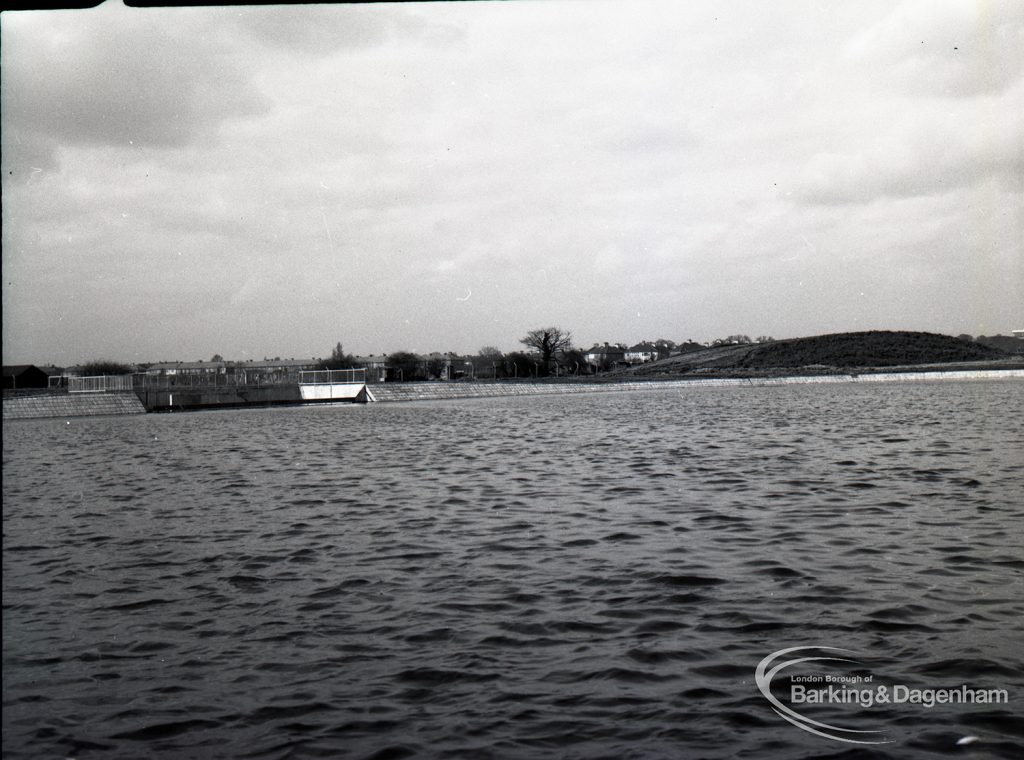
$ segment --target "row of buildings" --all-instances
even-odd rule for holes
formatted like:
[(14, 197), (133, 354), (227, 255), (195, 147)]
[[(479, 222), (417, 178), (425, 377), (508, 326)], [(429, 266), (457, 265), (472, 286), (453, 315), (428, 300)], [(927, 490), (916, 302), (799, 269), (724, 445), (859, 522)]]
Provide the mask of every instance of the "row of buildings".
[(610, 343), (596, 344), (591, 348), (583, 352), (584, 361), (596, 371), (651, 362), (695, 350), (704, 349), (705, 345), (689, 341), (678, 344), (672, 341), (659, 340), (652, 342), (646, 341), (630, 346), (619, 343)]
[[(353, 366), (365, 369), (367, 383), (414, 379), (438, 379), (445, 380), (510, 377), (537, 374), (541, 358), (536, 352), (518, 352), (507, 355), (461, 355), (451, 352), (434, 352), (426, 354), (378, 354), (352, 357)], [(216, 382), (229, 376), (232, 382), (244, 383), (259, 380), (269, 382), (295, 379), (300, 372), (323, 369), (324, 361), (318, 358), (227, 361), (218, 357), (209, 361), (185, 362), (161, 362), (134, 365), (129, 368), (139, 384), (155, 384), (165, 382)], [(570, 350), (558, 357), (559, 370), (566, 373), (586, 374), (618, 367), (653, 361), (704, 346), (691, 342), (680, 344), (665, 340), (652, 342), (646, 341), (630, 346), (620, 343), (596, 344), (588, 350)], [(82, 366), (58, 367), (27, 365), (16, 365), (3, 367), (4, 389), (56, 387), (67, 384), (67, 379), (96, 373)]]

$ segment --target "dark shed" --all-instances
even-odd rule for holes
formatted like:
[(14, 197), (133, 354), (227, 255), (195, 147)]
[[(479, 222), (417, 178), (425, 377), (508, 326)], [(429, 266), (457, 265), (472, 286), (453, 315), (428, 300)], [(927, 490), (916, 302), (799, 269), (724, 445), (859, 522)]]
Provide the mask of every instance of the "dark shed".
[(48, 374), (35, 365), (4, 365), (3, 370), (3, 389), (48, 388)]

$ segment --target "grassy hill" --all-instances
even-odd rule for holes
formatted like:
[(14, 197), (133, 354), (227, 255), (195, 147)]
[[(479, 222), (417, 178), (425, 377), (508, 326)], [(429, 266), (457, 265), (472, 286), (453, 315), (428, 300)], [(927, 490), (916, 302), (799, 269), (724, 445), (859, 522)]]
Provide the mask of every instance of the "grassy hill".
[(869, 331), (865, 332), (842, 333), (776, 341), (771, 343), (725, 346), (704, 349), (631, 368), (625, 372), (636, 375), (688, 374), (694, 372), (721, 371), (735, 373), (807, 368), (828, 369), (858, 369), (991, 361), (1010, 358), (1006, 353), (998, 349), (939, 334), (903, 331)]
[(990, 347), (959, 340), (950, 336), (917, 332), (871, 331), (867, 332), (843, 333), (788, 340), (759, 345), (743, 358), (739, 366), (757, 368), (793, 367), (820, 364), (841, 367), (883, 367), (907, 365), (991, 360), (1006, 357), (1004, 352)]

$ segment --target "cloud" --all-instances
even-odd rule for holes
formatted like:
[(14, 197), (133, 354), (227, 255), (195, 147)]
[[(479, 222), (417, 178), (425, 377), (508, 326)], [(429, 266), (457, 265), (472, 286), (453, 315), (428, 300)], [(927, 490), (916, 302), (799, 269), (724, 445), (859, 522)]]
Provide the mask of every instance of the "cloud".
[[(1019, 284), (1024, 87), (1001, 62), (997, 74), (966, 83), (957, 77), (1012, 54), (966, 50), (967, 68), (942, 69), (942, 57), (907, 68), (922, 46), (904, 50), (897, 21), (934, 24), (932, 40), (963, 27), (961, 5), (895, 6), (888, 0), (857, 3), (575, 2), (542, 2), (139, 10), (108, 6), (88, 12), (5, 14), (2, 44), (4, 166), (25, 172), (4, 177), (4, 350), (9, 359), (75, 361), (100, 352), (143, 358), (322, 354), (341, 339), (354, 352), (515, 347), (517, 338), (536, 324), (561, 323), (583, 342), (657, 337), (709, 339), (735, 333), (789, 335), (862, 326), (872, 320), (959, 332), (980, 321), (1007, 321)], [(998, 9), (981, 39), (1015, 34), (1014, 13)], [(975, 260), (989, 262), (992, 276), (966, 277)], [(970, 304), (960, 288), (967, 281), (984, 297)], [(958, 307), (936, 317), (935, 301)]]
[(323, 56), (377, 47), (398, 40), (416, 40), (431, 44), (458, 44), (463, 38), (463, 29), (457, 25), (436, 21), (427, 13), (397, 8), (385, 14), (370, 6), (343, 6), (306, 6), (300, 14), (291, 6), (247, 6), (225, 11), (224, 17), (231, 20), (242, 33), (271, 48), (294, 53)]
[(845, 47), (846, 57), (879, 87), (915, 95), (968, 97), (1000, 90), (1012, 85), (1024, 72), (1024, 5), (1015, 0), (907, 0), (894, 8), (886, 17), (855, 35)]
[(844, 150), (820, 151), (809, 158), (796, 181), (795, 197), (801, 202), (826, 204), (866, 202), (882, 198), (896, 198), (945, 193), (972, 186), (991, 178), (998, 179), (1010, 192), (1019, 191), (1024, 184), (1024, 125), (1013, 114), (1024, 113), (1024, 81), (1013, 90), (985, 97), (944, 102), (925, 102), (889, 112), (889, 123), (879, 123), (874, 131), (853, 138)]
[(159, 15), (108, 2), (94, 9), (56, 13), (5, 13), (2, 43), (2, 108), (4, 115), (4, 158), (15, 155), (15, 163), (55, 163), (54, 152), (63, 147), (81, 145), (179, 147), (214, 138), (224, 120), (266, 112), (268, 105), (242, 66), (225, 55), (223, 38), (204, 28), (204, 16), (195, 10), (164, 10)]

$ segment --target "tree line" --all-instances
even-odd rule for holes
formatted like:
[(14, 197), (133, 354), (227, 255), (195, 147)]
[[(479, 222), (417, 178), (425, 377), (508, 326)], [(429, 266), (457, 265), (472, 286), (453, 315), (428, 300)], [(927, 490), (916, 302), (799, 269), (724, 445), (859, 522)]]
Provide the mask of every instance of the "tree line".
[[(471, 364), (473, 375), (496, 377), (546, 377), (554, 374), (582, 372), (585, 364), (583, 353), (572, 346), (572, 333), (559, 327), (547, 327), (529, 331), (519, 342), (535, 353), (519, 352), (504, 353), (492, 346), (482, 347)], [(421, 357), (409, 351), (397, 351), (386, 356), (386, 366), (390, 380), (421, 380), (441, 377), (447, 370), (451, 370), (450, 362), (438, 356)], [(353, 355), (346, 352), (339, 341), (332, 350), (330, 357), (321, 361), (320, 368), (331, 370), (357, 368), (363, 365)]]

